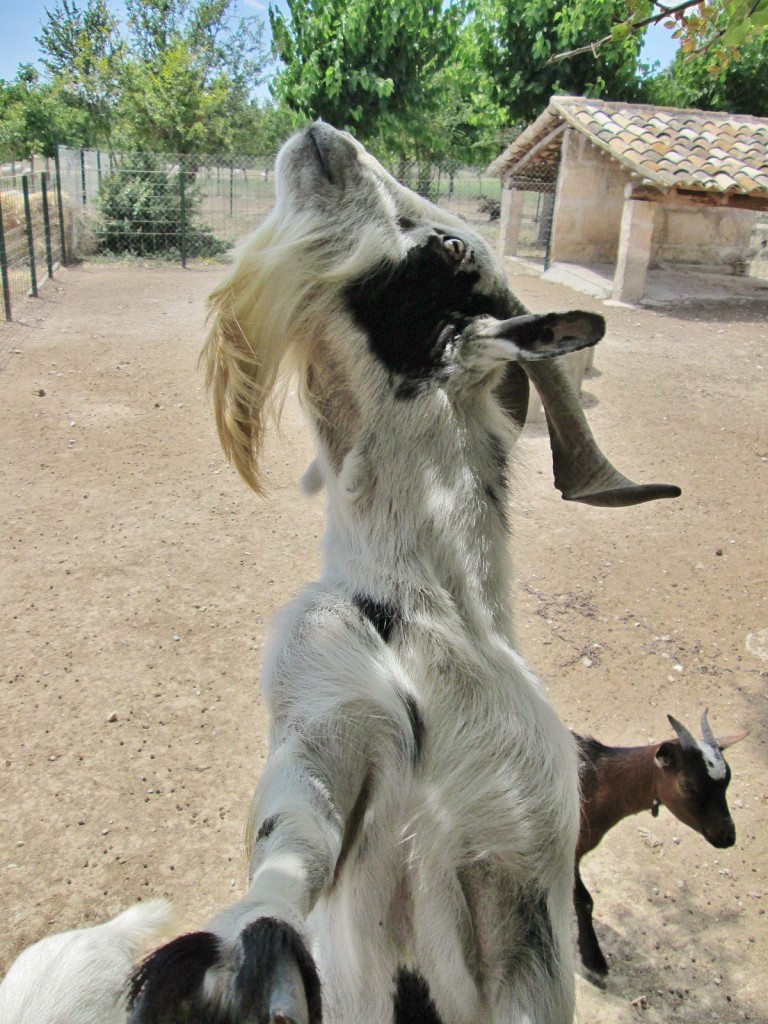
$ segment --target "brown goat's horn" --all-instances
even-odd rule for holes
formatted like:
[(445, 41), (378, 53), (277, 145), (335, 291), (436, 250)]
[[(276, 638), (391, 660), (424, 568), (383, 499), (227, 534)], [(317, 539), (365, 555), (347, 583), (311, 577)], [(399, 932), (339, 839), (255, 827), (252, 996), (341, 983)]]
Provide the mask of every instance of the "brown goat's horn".
[(718, 744), (714, 735), (708, 722), (708, 709), (704, 709), (701, 718), (701, 728), (704, 741), (710, 746), (714, 748), (718, 748)]
[(721, 751), (724, 750), (745, 738), (750, 734), (750, 730), (744, 730), (740, 732), (723, 737), (718, 737), (716, 741)]
[(718, 742), (714, 735), (708, 722), (708, 709), (704, 709), (701, 718), (701, 728), (704, 741), (717, 757), (719, 761), (724, 762)]
[(597, 506), (608, 507), (628, 506), (662, 498), (678, 497), (681, 492), (677, 486), (662, 484), (637, 484), (624, 476), (607, 460), (596, 443), (583, 412), (576, 392), (557, 358), (538, 362), (527, 362), (524, 368), (540, 394), (546, 414), (552, 451), (555, 486), (560, 490), (565, 500), (578, 501)]
[(676, 733), (683, 749), (699, 749), (698, 743), (689, 730), (671, 715), (666, 716)]

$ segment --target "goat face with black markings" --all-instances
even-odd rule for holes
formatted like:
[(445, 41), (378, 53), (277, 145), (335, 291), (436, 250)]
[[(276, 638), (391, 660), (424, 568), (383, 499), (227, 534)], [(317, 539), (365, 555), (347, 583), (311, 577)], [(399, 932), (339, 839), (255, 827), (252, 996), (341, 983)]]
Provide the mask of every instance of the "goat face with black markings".
[(524, 418), (529, 376), (543, 392), (551, 424), (556, 475), (565, 495), (602, 504), (624, 504), (666, 494), (630, 483), (603, 459), (550, 357), (596, 342), (603, 332), (602, 318), (581, 312), (533, 317), (516, 301), (486, 243), (461, 222), (399, 185), (350, 136), (318, 123), (286, 144), (277, 162), (277, 206), (268, 221), (242, 246), (235, 267), (211, 298), (212, 326), (204, 354), (222, 445), (243, 477), (257, 492), (268, 403), (294, 370), (318, 451), (312, 478), (327, 488), (328, 516), (321, 577), (280, 615), (265, 662), (261, 687), (271, 716), (271, 746), (250, 819), (251, 874), (248, 893), (201, 932), (177, 940), (144, 963), (133, 983), (133, 1020), (147, 1024), (176, 1020), (180, 1008), (197, 1022), (291, 1021), (384, 1024), (399, 1020), (570, 1023), (574, 1007), (569, 924), (578, 810), (575, 745), (512, 644), (505, 524), (507, 455)]

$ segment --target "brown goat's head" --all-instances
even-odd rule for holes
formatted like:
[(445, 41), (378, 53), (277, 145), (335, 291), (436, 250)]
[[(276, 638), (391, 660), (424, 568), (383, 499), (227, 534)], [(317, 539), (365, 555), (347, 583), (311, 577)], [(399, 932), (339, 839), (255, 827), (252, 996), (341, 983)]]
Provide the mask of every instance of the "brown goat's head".
[(672, 716), (667, 716), (679, 738), (661, 743), (655, 754), (655, 763), (658, 769), (655, 791), (657, 801), (667, 807), (680, 821), (701, 834), (715, 847), (724, 848), (732, 846), (736, 839), (735, 827), (725, 798), (731, 775), (730, 769), (721, 752), (748, 735), (747, 731), (726, 737), (716, 739), (709, 728), (706, 709), (701, 717), (702, 740), (696, 740), (689, 730)]

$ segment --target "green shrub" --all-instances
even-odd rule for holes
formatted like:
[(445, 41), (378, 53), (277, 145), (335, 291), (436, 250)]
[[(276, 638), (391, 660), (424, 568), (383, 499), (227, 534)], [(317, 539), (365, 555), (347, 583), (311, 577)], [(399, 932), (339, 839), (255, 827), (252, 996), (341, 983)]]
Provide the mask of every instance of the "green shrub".
[[(119, 167), (101, 182), (98, 206), (101, 214), (98, 248), (101, 253), (124, 254), (177, 258), (184, 248), (187, 257), (218, 255), (228, 248), (227, 243), (215, 237), (209, 227), (196, 223), (200, 211), (201, 197), (195, 183), (195, 172), (178, 166), (169, 168), (166, 161), (154, 154), (133, 154), (123, 158)], [(181, 178), (184, 174), (183, 204)]]

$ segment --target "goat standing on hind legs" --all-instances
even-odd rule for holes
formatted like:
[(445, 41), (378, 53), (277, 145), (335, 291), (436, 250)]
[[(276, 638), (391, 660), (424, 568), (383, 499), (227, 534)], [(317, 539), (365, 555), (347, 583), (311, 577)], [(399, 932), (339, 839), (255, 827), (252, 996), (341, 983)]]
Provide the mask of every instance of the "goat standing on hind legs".
[(362, 1024), (571, 1023), (574, 1001), (569, 922), (579, 808), (575, 743), (545, 699), (540, 684), (513, 647), (506, 555), (506, 454), (519, 433), (529, 390), (524, 365), (543, 393), (551, 426), (556, 480), (567, 496), (602, 504), (625, 504), (678, 493), (675, 488), (634, 486), (601, 458), (571, 391), (539, 361), (595, 343), (603, 333), (602, 318), (588, 313), (530, 316), (515, 299), (488, 246), (463, 223), (398, 184), (349, 136), (318, 122), (284, 146), (276, 166), (277, 202), (271, 218), (246, 242), (230, 275), (212, 296), (213, 324), (204, 354), (224, 450), (253, 489), (261, 490), (258, 464), (269, 399), (289, 368), (297, 373), (329, 505), (321, 577), (279, 615), (261, 683), (271, 718), (269, 757), (252, 807), (250, 887), (241, 901), (212, 919), (206, 931), (180, 937), (145, 961), (132, 980), (133, 1024), (271, 1022)]

